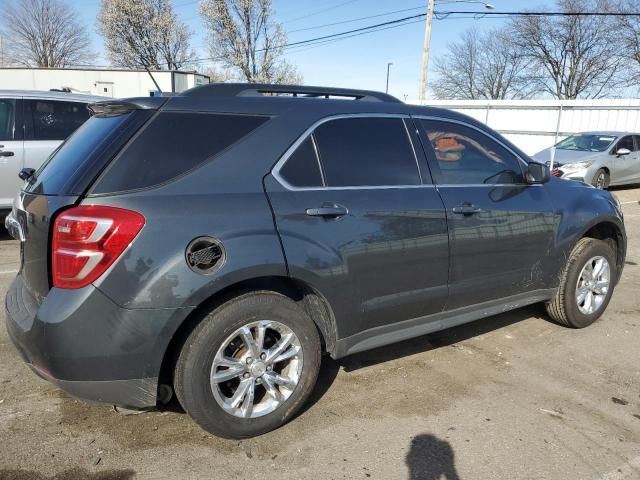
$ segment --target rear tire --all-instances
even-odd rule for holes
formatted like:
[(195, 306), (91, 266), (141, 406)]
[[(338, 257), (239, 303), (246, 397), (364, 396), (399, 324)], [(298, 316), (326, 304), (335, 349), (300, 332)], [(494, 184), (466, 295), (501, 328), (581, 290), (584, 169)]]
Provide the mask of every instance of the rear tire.
[(611, 298), (617, 276), (615, 258), (615, 252), (609, 243), (604, 241), (590, 238), (583, 238), (577, 243), (572, 252), (562, 274), (560, 284), (552, 301), (546, 304), (546, 308), (549, 315), (557, 323), (574, 328), (583, 328), (589, 326), (599, 318), (605, 310)]
[[(316, 326), (298, 305), (287, 297), (273, 292), (260, 291), (242, 295), (227, 302), (211, 311), (190, 334), (182, 349), (175, 368), (174, 383), (175, 393), (186, 412), (205, 430), (221, 437), (238, 439), (256, 436), (278, 428), (292, 418), (309, 396), (315, 384), (321, 363), (321, 343)], [(285, 344), (284, 350), (278, 353), (278, 348)]]
[(599, 189), (607, 189), (609, 185), (610, 181), (610, 176), (607, 171), (603, 169), (599, 169), (595, 174), (592, 180), (591, 184), (595, 187)]

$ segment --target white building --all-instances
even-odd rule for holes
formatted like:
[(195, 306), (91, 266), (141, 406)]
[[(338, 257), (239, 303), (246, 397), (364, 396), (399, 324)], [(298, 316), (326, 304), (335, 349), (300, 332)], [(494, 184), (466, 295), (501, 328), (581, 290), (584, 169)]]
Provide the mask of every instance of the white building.
[[(67, 88), (76, 93), (83, 93), (117, 98), (143, 96), (150, 96), (158, 90), (152, 78), (146, 70), (67, 68), (31, 68), (9, 67), (0, 69), (0, 89), (42, 90), (61, 89)], [(163, 92), (179, 92), (200, 85), (210, 83), (210, 77), (193, 71), (153, 70), (151, 74)]]

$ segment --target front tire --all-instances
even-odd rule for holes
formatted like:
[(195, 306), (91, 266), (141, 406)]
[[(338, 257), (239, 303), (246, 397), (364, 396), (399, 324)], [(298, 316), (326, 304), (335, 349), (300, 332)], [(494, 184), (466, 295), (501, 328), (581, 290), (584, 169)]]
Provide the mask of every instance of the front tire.
[(176, 395), (186, 412), (206, 431), (225, 438), (247, 438), (266, 433), (279, 427), (292, 418), (309, 396), (315, 384), (321, 363), (320, 339), (315, 324), (295, 302), (282, 295), (263, 291), (242, 295), (227, 302), (210, 312), (187, 338), (176, 365), (174, 380)]
[(599, 169), (595, 174), (592, 180), (591, 184), (595, 187), (599, 189), (607, 189), (610, 183), (610, 176), (607, 171), (603, 169)]
[(563, 325), (575, 328), (583, 328), (590, 325), (600, 317), (606, 308), (611, 298), (617, 274), (614, 249), (605, 241), (589, 238), (583, 238), (577, 243), (572, 252), (562, 274), (561, 281), (555, 296), (546, 306), (548, 313), (553, 320)]

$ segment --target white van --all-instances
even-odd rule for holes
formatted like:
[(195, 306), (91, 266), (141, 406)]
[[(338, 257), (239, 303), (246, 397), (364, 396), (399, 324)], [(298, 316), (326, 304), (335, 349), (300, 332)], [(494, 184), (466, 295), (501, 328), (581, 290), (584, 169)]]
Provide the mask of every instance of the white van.
[(101, 97), (53, 91), (36, 91), (0, 90), (0, 219), (11, 209), (13, 200), (22, 184), (18, 174), (22, 168), (38, 168), (50, 154), (54, 150), (72, 133), (90, 117), (86, 104), (105, 99)]

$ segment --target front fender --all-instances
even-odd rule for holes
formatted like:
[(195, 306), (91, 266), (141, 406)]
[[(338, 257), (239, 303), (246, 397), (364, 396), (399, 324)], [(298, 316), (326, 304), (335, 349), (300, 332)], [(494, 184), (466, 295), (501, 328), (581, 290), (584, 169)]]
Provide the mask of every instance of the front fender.
[(552, 178), (545, 186), (559, 222), (555, 234), (552, 258), (557, 266), (555, 278), (559, 279), (569, 257), (577, 242), (596, 226), (604, 224), (610, 224), (618, 231), (620, 238), (619, 245), (618, 271), (621, 272), (622, 265), (619, 259), (624, 259), (626, 248), (626, 236), (623, 218), (611, 193), (591, 187), (580, 182)]

